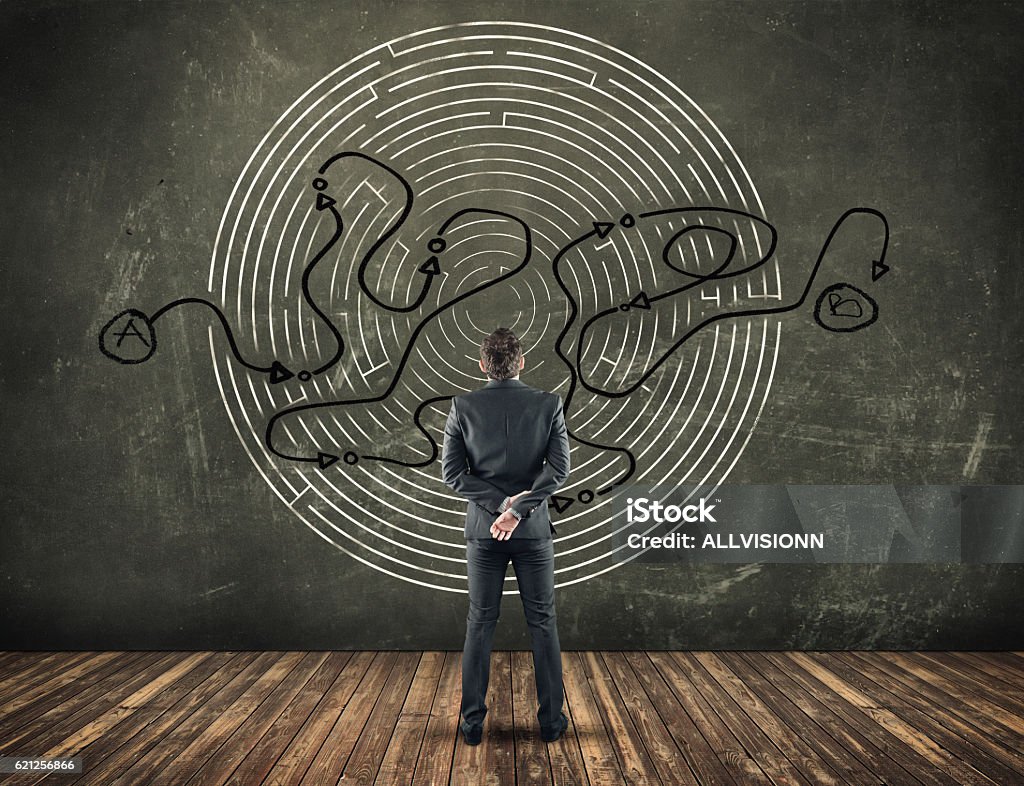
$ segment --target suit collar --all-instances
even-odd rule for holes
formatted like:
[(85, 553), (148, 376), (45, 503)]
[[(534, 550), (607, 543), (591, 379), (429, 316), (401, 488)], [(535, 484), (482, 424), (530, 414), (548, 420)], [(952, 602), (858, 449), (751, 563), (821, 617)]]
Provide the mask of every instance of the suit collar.
[(489, 379), (484, 387), (487, 388), (512, 387), (524, 387), (525, 383), (517, 379), (507, 379), (499, 380)]

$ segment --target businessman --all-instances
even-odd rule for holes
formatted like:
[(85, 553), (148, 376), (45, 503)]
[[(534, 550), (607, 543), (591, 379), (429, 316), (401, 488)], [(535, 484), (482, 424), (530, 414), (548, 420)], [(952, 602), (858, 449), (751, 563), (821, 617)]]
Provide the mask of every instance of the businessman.
[(500, 328), (483, 340), (480, 350), (480, 368), (489, 379), (482, 388), (453, 398), (445, 429), (442, 459), (443, 482), (468, 500), (465, 528), (469, 598), (466, 636), (462, 661), (461, 731), (467, 744), (474, 745), (482, 740), (493, 635), (499, 615), (506, 570), (511, 560), (531, 637), (541, 736), (547, 743), (559, 739), (569, 724), (564, 712), (561, 658), (554, 603), (553, 532), (546, 499), (566, 482), (570, 467), (569, 447), (561, 397), (530, 387), (518, 379), (525, 362), (519, 340), (510, 329)]

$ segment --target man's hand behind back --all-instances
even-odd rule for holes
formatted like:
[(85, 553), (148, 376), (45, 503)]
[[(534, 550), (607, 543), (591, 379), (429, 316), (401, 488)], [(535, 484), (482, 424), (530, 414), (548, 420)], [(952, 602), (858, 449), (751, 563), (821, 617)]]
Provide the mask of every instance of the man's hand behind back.
[[(492, 524), (490, 528), (490, 532), (493, 538), (500, 541), (504, 541), (509, 539), (520, 521), (507, 508)], [(515, 501), (515, 500), (529, 492), (525, 490), (509, 498), (509, 509)]]

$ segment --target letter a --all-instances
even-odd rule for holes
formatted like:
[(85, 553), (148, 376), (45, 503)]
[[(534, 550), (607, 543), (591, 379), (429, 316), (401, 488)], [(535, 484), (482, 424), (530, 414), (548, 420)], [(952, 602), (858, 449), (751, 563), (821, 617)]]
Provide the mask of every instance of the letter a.
[(124, 339), (129, 336), (133, 336), (139, 339), (147, 348), (149, 344), (135, 325), (135, 318), (129, 318), (122, 331), (113, 333), (118, 337), (116, 346), (120, 347)]

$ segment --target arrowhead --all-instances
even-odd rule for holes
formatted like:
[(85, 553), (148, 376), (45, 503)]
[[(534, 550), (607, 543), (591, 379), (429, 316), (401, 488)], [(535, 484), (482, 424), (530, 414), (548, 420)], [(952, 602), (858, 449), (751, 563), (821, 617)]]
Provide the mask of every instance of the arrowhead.
[(432, 256), (418, 268), (419, 272), (429, 275), (438, 275), (441, 271), (438, 259), (436, 256)]
[(593, 222), (593, 225), (600, 238), (605, 238), (614, 227), (614, 224), (610, 222)]
[(877, 281), (886, 273), (891, 269), (881, 261), (875, 260), (872, 264), (872, 281)]
[(294, 377), (295, 375), (286, 367), (278, 361), (273, 361), (270, 372), (270, 380), (271, 384), (278, 384)]
[(563, 512), (574, 502), (573, 498), (557, 495), (552, 495), (549, 499), (548, 503), (550, 507), (554, 507), (555, 511), (559, 514)]
[(317, 196), (316, 208), (318, 211), (322, 211), (336, 204), (336, 200), (321, 192)]
[(317, 456), (317, 463), (322, 470), (327, 468), (339, 460), (338, 456), (321, 452), (319, 452)]
[(642, 289), (633, 299), (629, 301), (629, 306), (643, 309), (650, 310), (651, 306), (650, 301), (646, 293)]

